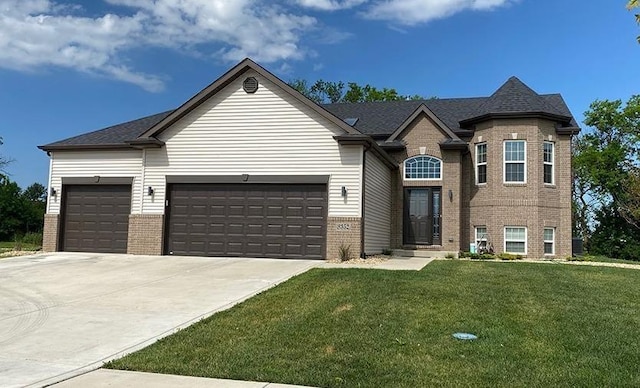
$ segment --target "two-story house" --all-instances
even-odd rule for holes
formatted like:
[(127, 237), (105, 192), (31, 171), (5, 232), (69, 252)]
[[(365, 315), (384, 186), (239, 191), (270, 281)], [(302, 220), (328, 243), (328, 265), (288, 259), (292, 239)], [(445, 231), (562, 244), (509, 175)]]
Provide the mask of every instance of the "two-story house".
[(580, 131), (560, 94), (539, 95), (514, 76), (489, 97), (317, 105), (247, 58), (176, 109), (41, 146), (50, 156), (49, 196), (45, 218), (44, 250), (111, 252), (115, 253), (332, 259), (342, 246), (366, 255), (394, 249), (452, 252), (491, 245), (496, 252), (519, 253), (533, 258), (571, 255), (571, 136)]

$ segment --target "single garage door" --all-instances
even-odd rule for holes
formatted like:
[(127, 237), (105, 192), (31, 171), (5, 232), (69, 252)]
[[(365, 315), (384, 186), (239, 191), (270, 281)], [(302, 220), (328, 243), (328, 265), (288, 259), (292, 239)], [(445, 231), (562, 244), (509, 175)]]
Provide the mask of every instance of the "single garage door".
[(174, 184), (169, 186), (169, 204), (166, 248), (167, 254), (209, 256), (324, 259), (326, 250), (326, 231), (327, 193), (325, 184)]
[(131, 185), (64, 185), (63, 193), (62, 251), (114, 253), (127, 253), (127, 248), (129, 215), (131, 206)]

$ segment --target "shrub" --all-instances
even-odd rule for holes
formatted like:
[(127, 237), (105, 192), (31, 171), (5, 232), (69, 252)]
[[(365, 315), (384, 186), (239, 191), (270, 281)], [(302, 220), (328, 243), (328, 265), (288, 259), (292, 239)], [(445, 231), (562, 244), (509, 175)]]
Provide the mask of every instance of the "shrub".
[(25, 244), (29, 244), (37, 246), (42, 246), (43, 237), (43, 233), (32, 232), (28, 232), (30, 233), (27, 233), (23, 236), (22, 241)]
[(347, 245), (341, 244), (339, 248), (339, 260), (344, 262), (349, 260), (352, 258), (351, 245)]
[(500, 253), (499, 255), (498, 253), (498, 258), (502, 260), (519, 260), (523, 258), (523, 256), (519, 254)]
[(392, 251), (391, 249), (387, 248), (382, 250), (382, 255), (391, 256), (393, 252)]
[(496, 259), (496, 256), (494, 254), (486, 253), (482, 253), (484, 254), (480, 254), (479, 259), (484, 260), (492, 260)]
[(458, 257), (461, 258), (469, 258), (471, 253), (467, 251), (460, 251)]
[(451, 252), (447, 252), (445, 255), (445, 258), (450, 259), (455, 259), (456, 257), (456, 255), (455, 254)]

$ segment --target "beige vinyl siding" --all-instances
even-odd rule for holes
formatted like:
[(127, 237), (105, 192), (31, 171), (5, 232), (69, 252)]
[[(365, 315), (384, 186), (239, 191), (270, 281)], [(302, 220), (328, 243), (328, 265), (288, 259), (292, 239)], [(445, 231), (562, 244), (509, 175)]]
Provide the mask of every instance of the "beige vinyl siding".
[(374, 155), (369, 152), (365, 154), (366, 158), (365, 165), (365, 217), (364, 221), (365, 245), (365, 254), (371, 254), (380, 253), (385, 249), (390, 248), (391, 230), (391, 173), (388, 167)]
[[(360, 190), (362, 146), (340, 146), (332, 137), (344, 132), (271, 82), (252, 72), (247, 72), (161, 134), (159, 138), (167, 143), (165, 147), (146, 150), (144, 182), (144, 187), (153, 186), (156, 195), (143, 197), (143, 214), (162, 214), (164, 210), (166, 179), (167, 175), (311, 175), (330, 175), (329, 190), (329, 217), (359, 217), (361, 212)], [(247, 94), (242, 88), (242, 81), (249, 76), (257, 77), (260, 89), (254, 94)], [(342, 185), (348, 189), (347, 198), (341, 196)]]
[(50, 186), (58, 192), (55, 197), (49, 196), (48, 213), (53, 214), (59, 214), (62, 190), (62, 177), (92, 177), (96, 176), (107, 177), (133, 177), (132, 208), (132, 213), (139, 213), (142, 190), (140, 174), (142, 169), (141, 150), (106, 150), (104, 151), (56, 151), (51, 153), (51, 161)]

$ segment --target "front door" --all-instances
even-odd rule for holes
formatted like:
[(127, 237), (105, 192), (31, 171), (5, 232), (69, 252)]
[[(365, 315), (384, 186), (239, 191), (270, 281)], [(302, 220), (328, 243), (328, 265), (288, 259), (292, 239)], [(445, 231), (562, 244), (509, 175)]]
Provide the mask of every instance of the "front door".
[(403, 221), (404, 227), (404, 244), (413, 245), (441, 245), (441, 187), (427, 188), (423, 187), (421, 188), (405, 188), (404, 195), (404, 217)]

